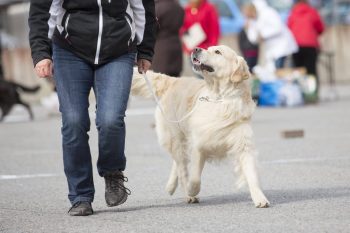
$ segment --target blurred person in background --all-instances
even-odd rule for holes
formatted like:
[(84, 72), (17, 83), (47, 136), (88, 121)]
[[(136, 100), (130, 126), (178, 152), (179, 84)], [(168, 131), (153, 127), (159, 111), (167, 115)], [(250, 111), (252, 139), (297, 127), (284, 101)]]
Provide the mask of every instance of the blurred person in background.
[(257, 13), (256, 17), (252, 16), (248, 17), (251, 19), (249, 24), (247, 27), (247, 35), (249, 39), (252, 43), (257, 43), (261, 40), (264, 44), (264, 54), (269, 66), (273, 68), (280, 68), (284, 67), (286, 57), (298, 51), (298, 47), (294, 38), (292, 34), (288, 28), (284, 23), (281, 18), (278, 12), (267, 4), (266, 0), (253, 0), (252, 4), (253, 3), (256, 9)]
[(250, 3), (251, 4), (244, 4), (242, 8), (242, 12), (245, 18), (245, 23), (244, 27), (239, 34), (238, 41), (239, 39), (239, 47), (244, 58), (247, 62), (250, 71), (252, 72), (253, 67), (254, 67), (258, 64), (259, 50), (259, 46), (258, 42), (251, 42), (248, 37), (246, 32), (250, 25), (250, 24), (254, 23), (252, 19), (255, 19), (257, 15), (256, 9), (254, 5)]
[(308, 74), (311, 74), (315, 76), (317, 83), (317, 93), (319, 89), (319, 79), (317, 76), (317, 62), (320, 45), (318, 40), (319, 36), (323, 33), (324, 29), (324, 24), (317, 10), (310, 6), (306, 0), (297, 0), (291, 11), (290, 15), (288, 19), (288, 26), (292, 32), (296, 40), (299, 47), (299, 51), (293, 55), (293, 62), (296, 67), (305, 67)]
[[(4, 75), (2, 63), (2, 41), (1, 36), (2, 38), (1, 34), (1, 30), (0, 32), (0, 80), (4, 79)], [(1, 29), (1, 24), (0, 27)]]
[[(199, 23), (205, 34), (205, 40), (196, 46), (202, 48), (206, 49), (211, 46), (215, 46), (218, 45), (218, 41), (220, 36), (219, 21), (219, 17), (215, 6), (210, 3), (206, 0), (189, 0), (188, 4), (185, 8), (185, 16), (184, 23), (180, 31), (182, 35), (187, 32), (194, 24)], [(190, 53), (193, 51), (185, 48), (186, 53)]]
[[(154, 1), (120, 0), (99, 1), (91, 0), (32, 0), (30, 5), (29, 20), (30, 31), (29, 36), (35, 70), (38, 76), (42, 78), (53, 76), (53, 67), (62, 118), (62, 136), (64, 169), (67, 179), (69, 191), (68, 197), (72, 205), (68, 213), (73, 216), (84, 216), (93, 214), (92, 204), (95, 192), (88, 132), (90, 128), (89, 109), (89, 93), (93, 88), (96, 98), (96, 123), (98, 131), (99, 151), (97, 166), (98, 174), (105, 178), (105, 199), (108, 207), (120, 205), (125, 202), (130, 192), (123, 184), (127, 179), (123, 174), (126, 164), (126, 159), (124, 151), (125, 143), (125, 126), (124, 117), (130, 90), (136, 53), (139, 73), (145, 72), (151, 67), (155, 37), (156, 22)], [(57, 20), (50, 22), (50, 16)], [(51, 41), (52, 28), (54, 32)]]
[(183, 23), (184, 15), (184, 11), (183, 9), (177, 0), (155, 0), (155, 4), (156, 14), (158, 20), (159, 26), (157, 33), (157, 38), (155, 46), (154, 55), (152, 65), (152, 69), (156, 72), (163, 73), (175, 77), (179, 77), (181, 73), (183, 60), (182, 57), (182, 47), (180, 38), (179, 31)]

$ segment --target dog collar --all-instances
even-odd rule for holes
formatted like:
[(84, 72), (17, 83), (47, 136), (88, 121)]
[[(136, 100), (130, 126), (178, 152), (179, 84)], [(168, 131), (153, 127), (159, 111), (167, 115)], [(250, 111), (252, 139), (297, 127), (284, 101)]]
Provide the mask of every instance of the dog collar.
[(208, 96), (203, 96), (199, 98), (199, 101), (206, 102), (219, 103), (224, 101), (225, 100), (221, 97), (216, 99), (213, 99)]

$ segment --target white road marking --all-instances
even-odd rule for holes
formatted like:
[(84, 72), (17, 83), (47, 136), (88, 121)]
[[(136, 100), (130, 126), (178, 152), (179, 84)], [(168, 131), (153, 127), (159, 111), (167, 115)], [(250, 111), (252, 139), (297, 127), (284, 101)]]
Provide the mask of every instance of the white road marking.
[[(126, 115), (127, 117), (134, 116), (141, 116), (150, 115), (154, 115), (155, 109), (154, 107), (151, 107), (147, 108), (133, 108), (129, 109), (126, 111)], [(90, 111), (89, 114), (89, 115), (91, 119), (95, 119), (96, 115), (94, 111)]]
[(151, 108), (132, 108), (127, 110), (126, 112), (126, 116), (133, 116), (150, 115), (154, 115), (155, 111), (155, 108), (153, 107), (149, 107)]
[[(261, 161), (260, 164), (285, 164), (296, 163), (315, 162), (319, 162), (343, 160), (350, 160), (350, 157), (342, 156), (344, 157), (323, 157), (305, 158), (287, 159), (281, 160)], [(21, 175), (0, 175), (0, 180), (8, 180), (21, 179), (38, 178), (57, 177), (62, 175), (63, 174), (48, 173), (44, 173), (42, 174)]]
[(5, 180), (22, 179), (34, 178), (51, 177), (55, 177), (60, 176), (60, 174), (46, 173), (48, 174), (42, 173), (44, 174), (40, 174), (24, 175), (0, 175), (0, 180)]
[(259, 163), (264, 164), (281, 164), (298, 163), (313, 162), (317, 162), (337, 160), (350, 160), (350, 156), (344, 156), (340, 157), (323, 157), (305, 158), (286, 159), (275, 160), (267, 161), (262, 161)]

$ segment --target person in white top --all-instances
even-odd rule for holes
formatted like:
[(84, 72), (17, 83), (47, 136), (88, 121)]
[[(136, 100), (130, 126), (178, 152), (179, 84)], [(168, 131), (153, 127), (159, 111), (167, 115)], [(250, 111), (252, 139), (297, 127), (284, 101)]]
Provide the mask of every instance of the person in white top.
[(284, 23), (278, 12), (267, 4), (266, 0), (253, 0), (252, 4), (253, 3), (256, 9), (257, 13), (256, 17), (249, 19), (249, 24), (247, 28), (247, 34), (248, 38), (252, 43), (256, 43), (260, 41), (264, 43), (265, 52), (264, 52), (266, 61), (268, 65), (272, 65), (275, 68), (282, 68), (284, 65), (284, 61), (286, 57), (298, 51), (298, 47), (296, 42), (292, 34), (288, 28)]

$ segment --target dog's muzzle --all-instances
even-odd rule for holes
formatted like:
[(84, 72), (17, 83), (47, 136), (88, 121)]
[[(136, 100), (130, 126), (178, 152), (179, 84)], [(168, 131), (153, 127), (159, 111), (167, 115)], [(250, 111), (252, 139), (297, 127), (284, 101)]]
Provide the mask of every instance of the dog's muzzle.
[(200, 59), (200, 56), (203, 50), (204, 49), (199, 48), (195, 48), (191, 55), (191, 61), (193, 65), (194, 70), (197, 71), (203, 71), (214, 72), (214, 71), (213, 67), (210, 66), (202, 63)]

